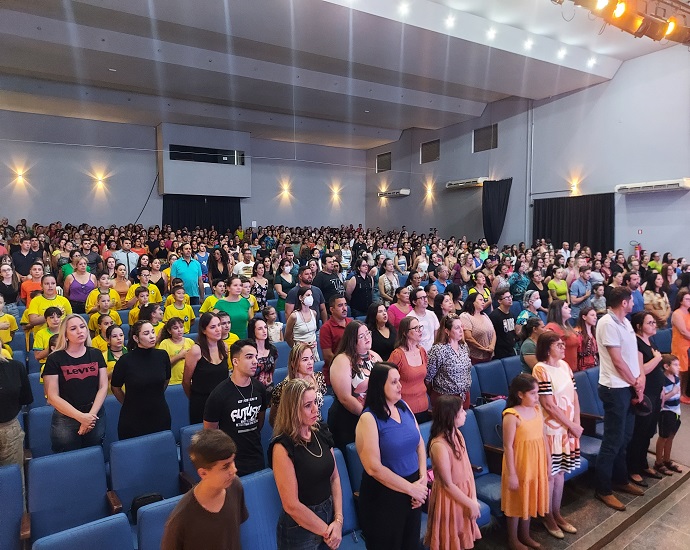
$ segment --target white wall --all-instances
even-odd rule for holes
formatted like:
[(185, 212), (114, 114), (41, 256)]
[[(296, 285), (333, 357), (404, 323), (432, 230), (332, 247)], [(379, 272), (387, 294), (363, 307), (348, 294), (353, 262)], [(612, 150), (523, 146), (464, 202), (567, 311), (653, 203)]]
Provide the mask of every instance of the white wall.
[[(142, 210), (156, 177), (155, 128), (0, 111), (0, 215), (8, 217), (12, 222), (22, 218), (43, 223), (60, 220), (64, 223), (86, 223), (98, 225), (125, 224), (138, 220), (145, 225), (160, 223), (162, 214), (162, 199), (154, 188), (146, 207)], [(102, 187), (97, 186), (94, 179), (100, 176), (105, 179)], [(23, 183), (17, 179), (17, 170), (24, 171)]]
[[(406, 130), (399, 141), (367, 151), (367, 185), (366, 222), (368, 226), (380, 226), (385, 229), (406, 225), (408, 229), (427, 232), (430, 227), (436, 227), (442, 235), (466, 236), (470, 239), (476, 239), (484, 235), (482, 219), (482, 192), (480, 188), (449, 191), (445, 189), (445, 183), (450, 180), (489, 177), (495, 180), (512, 177), (513, 183), (509, 203), (511, 215), (507, 217), (500, 243), (524, 240), (525, 222), (528, 100), (509, 99), (489, 105), (480, 118), (445, 128), (439, 131)], [(498, 122), (499, 126), (498, 148), (489, 151), (472, 153), (473, 130)], [(441, 138), (441, 152), (439, 161), (420, 164), (419, 149), (421, 143)], [(377, 154), (392, 151), (392, 171), (376, 174), (374, 169)], [(379, 199), (376, 195), (379, 191), (408, 187), (412, 190), (409, 198)], [(427, 196), (428, 185), (432, 188), (431, 196)]]
[[(534, 192), (540, 192), (568, 188), (570, 178), (580, 178), (579, 193), (586, 194), (612, 192), (617, 184), (671, 179), (690, 176), (690, 57), (686, 47), (678, 46), (625, 62), (612, 81), (563, 97), (536, 105), (534, 112)], [(690, 207), (690, 193), (667, 192), (632, 196), (616, 196), (615, 245), (629, 252), (631, 240), (639, 240), (646, 250), (671, 250), (677, 255), (690, 255), (686, 224)]]
[[(242, 222), (247, 227), (253, 220), (259, 225), (279, 224), (317, 226), (365, 223), (365, 152), (361, 151), (275, 141), (252, 139), (252, 197), (241, 201)], [(337, 189), (339, 194), (337, 200), (332, 192)], [(282, 191), (287, 187), (288, 193)]]

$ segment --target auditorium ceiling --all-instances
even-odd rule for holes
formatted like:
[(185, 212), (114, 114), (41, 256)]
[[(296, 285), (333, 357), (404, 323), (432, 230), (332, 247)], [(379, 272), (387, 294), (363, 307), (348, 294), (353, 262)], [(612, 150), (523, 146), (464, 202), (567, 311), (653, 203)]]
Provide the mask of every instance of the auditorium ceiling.
[(0, 0), (0, 109), (150, 126), (164, 122), (248, 131), (253, 137), (365, 149), (397, 140), (405, 128), (437, 129), (481, 116), (488, 104), (511, 96), (538, 100), (567, 93), (612, 79), (623, 62), (671, 45), (633, 37), (603, 24), (569, 1), (560, 6), (547, 0), (213, 0)]

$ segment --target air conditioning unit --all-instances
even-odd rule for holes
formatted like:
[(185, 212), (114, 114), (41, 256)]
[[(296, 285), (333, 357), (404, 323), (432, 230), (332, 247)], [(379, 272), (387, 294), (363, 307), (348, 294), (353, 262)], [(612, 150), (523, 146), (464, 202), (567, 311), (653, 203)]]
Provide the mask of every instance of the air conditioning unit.
[(647, 182), (628, 184), (623, 184), (615, 186), (615, 192), (622, 194), (644, 193), (666, 191), (685, 191), (690, 190), (690, 178), (678, 178), (680, 179)]
[(480, 177), (471, 179), (459, 180), (448, 181), (445, 185), (446, 189), (463, 189), (477, 187), (482, 186), (484, 182), (488, 180), (488, 177)]
[(410, 188), (402, 188), (400, 189), (390, 190), (383, 192), (378, 192), (377, 195), (378, 197), (389, 198), (409, 196), (410, 194)]

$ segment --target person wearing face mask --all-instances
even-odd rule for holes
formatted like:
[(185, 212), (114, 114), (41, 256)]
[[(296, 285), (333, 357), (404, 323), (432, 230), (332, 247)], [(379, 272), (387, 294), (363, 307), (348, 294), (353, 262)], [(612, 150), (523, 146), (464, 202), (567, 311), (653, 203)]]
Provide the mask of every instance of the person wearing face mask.
[(301, 287), (298, 292), (294, 311), (287, 320), (285, 332), (285, 340), (290, 346), (294, 346), (295, 342), (302, 342), (308, 344), (311, 348), (316, 361), (320, 360), (318, 354), (316, 337), (317, 323), (317, 318), (315, 312), (310, 308), (313, 304), (313, 296), (311, 287)]
[(278, 300), (276, 308), (277, 311), (285, 311), (286, 299), (290, 291), (297, 285), (296, 274), (292, 274), (293, 266), (293, 262), (287, 258), (280, 261), (280, 272), (276, 274), (274, 281), (274, 290)]
[(526, 307), (519, 314), (516, 320), (516, 325), (524, 326), (530, 318), (539, 318), (538, 312), (542, 306), (542, 302), (539, 293), (534, 290), (527, 290), (524, 296), (523, 306)]
[(111, 387), (113, 394), (122, 405), (118, 425), (118, 438), (121, 440), (171, 429), (171, 415), (164, 394), (171, 376), (171, 362), (167, 352), (156, 348), (156, 333), (152, 324), (148, 321), (140, 320), (133, 325), (130, 331), (127, 354), (122, 355), (115, 365), (111, 380)]

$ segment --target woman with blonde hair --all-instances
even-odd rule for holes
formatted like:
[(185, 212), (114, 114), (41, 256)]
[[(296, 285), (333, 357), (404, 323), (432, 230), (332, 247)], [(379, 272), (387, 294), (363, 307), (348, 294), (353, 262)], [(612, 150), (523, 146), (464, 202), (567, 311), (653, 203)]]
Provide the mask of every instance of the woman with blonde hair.
[(316, 399), (319, 410), (321, 409), (327, 390), (324, 376), (322, 372), (314, 372), (314, 355), (310, 346), (305, 343), (299, 342), (291, 349), (288, 360), (288, 376), (274, 387), (271, 396), (269, 419), (270, 426), (274, 425), (277, 414), (282, 392), (284, 388), (290, 380), (297, 379), (301, 379), (305, 380), (313, 386), (316, 392)]
[(333, 451), (334, 444), (328, 430), (321, 428), (315, 389), (307, 380), (292, 379), (284, 387), (274, 429), (274, 436), (269, 447), (269, 455), (283, 509), (279, 517), (277, 528), (277, 546), (279, 550), (294, 548), (311, 549), (338, 548), (342, 539), (343, 518), (341, 485)]
[(102, 407), (108, 391), (107, 367), (102, 353), (91, 346), (89, 331), (83, 318), (77, 314), (70, 314), (61, 322), (55, 351), (48, 356), (44, 369), (43, 376), (48, 403), (55, 408), (51, 424), (51, 445), (54, 452), (63, 452), (102, 444), (105, 433), (105, 411)]

